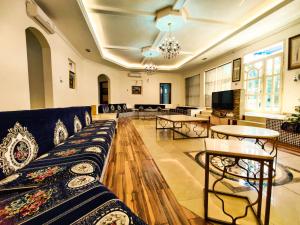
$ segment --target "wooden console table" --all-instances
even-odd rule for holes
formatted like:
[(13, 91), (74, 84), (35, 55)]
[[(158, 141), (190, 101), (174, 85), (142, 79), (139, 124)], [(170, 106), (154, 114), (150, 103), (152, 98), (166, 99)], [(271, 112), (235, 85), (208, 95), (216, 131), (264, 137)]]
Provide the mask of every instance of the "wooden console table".
[[(274, 156), (268, 154), (253, 143), (247, 142), (242, 142), (235, 140), (205, 139), (205, 148), (206, 152), (205, 161), (205, 177), (204, 200), (204, 215), (206, 220), (209, 221), (221, 224), (237, 224), (237, 220), (239, 220), (246, 217), (250, 208), (255, 216), (259, 225), (269, 225), (272, 184), (272, 173)], [(247, 170), (247, 176), (244, 180), (257, 192), (258, 198), (253, 202), (251, 202), (248, 197), (231, 193), (217, 191), (215, 188), (217, 183), (223, 180), (228, 172), (235, 166), (239, 167), (243, 170)], [(226, 196), (245, 199), (248, 203), (243, 214), (239, 216), (232, 216), (225, 208), (225, 203), (221, 196)], [(209, 206), (209, 193), (213, 194), (221, 201), (223, 213), (228, 216), (231, 221), (226, 221), (215, 218), (209, 216), (208, 212)], [(222, 177), (213, 182), (212, 189), (209, 189), (209, 169), (211, 161), (214, 157), (221, 157), (224, 163)], [(259, 165), (258, 171), (259, 175), (258, 187), (255, 181), (251, 181), (249, 175), (251, 167), (246, 168), (240, 164), (246, 161), (256, 161)], [(264, 171), (267, 166), (267, 188), (265, 204), (265, 211), (264, 224), (262, 221), (262, 211)], [(257, 209), (255, 213), (254, 206), (257, 205)]]

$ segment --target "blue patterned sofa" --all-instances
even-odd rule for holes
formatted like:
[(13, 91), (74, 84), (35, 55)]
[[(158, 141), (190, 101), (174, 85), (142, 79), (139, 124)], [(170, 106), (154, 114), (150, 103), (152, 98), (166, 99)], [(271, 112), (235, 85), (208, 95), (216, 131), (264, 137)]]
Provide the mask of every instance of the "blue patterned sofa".
[(92, 122), (90, 107), (71, 107), (65, 108), (4, 112), (0, 112), (0, 224), (110, 224), (133, 224), (146, 224), (140, 219), (110, 191), (101, 183), (105, 170), (116, 127), (115, 121), (107, 120)]
[(98, 113), (117, 113), (117, 117), (124, 117), (135, 116), (135, 112), (132, 109), (128, 108), (126, 103), (121, 103), (117, 104), (100, 104), (98, 107)]
[(149, 109), (157, 110), (158, 111), (162, 109), (165, 109), (165, 105), (161, 104), (136, 104), (135, 103), (134, 108), (139, 110), (142, 111)]
[(155, 115), (160, 115), (166, 112), (167, 111), (162, 111), (165, 109), (165, 105), (161, 104), (136, 104), (135, 103), (134, 108), (139, 111), (137, 111), (138, 113), (138, 117), (141, 118), (154, 118), (157, 116)]

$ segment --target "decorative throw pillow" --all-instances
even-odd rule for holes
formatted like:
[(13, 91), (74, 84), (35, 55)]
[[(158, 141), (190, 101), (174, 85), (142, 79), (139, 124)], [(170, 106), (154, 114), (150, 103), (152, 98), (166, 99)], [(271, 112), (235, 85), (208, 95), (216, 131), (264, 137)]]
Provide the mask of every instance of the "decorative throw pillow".
[(91, 118), (88, 112), (86, 110), (85, 114), (85, 118), (86, 126), (89, 126), (91, 123)]
[(82, 128), (82, 125), (78, 117), (77, 118), (77, 114), (74, 118), (74, 133), (75, 133), (79, 132)]
[(103, 111), (104, 113), (108, 113), (109, 112), (109, 108), (106, 104), (103, 109)]
[(55, 146), (60, 144), (64, 142), (68, 137), (68, 132), (63, 122), (59, 119), (56, 124), (54, 132), (54, 144)]
[(112, 112), (116, 110), (115, 109), (114, 105), (112, 105), (111, 104), (110, 109)]
[(37, 143), (35, 139), (32, 134), (28, 131), (26, 127), (23, 127), (18, 121), (14, 126), (14, 127), (9, 129), (7, 136), (3, 140), (0, 146), (0, 168), (2, 168), (2, 172), (4, 175), (8, 175), (24, 167), (29, 164), (32, 160), (36, 158), (39, 148)]

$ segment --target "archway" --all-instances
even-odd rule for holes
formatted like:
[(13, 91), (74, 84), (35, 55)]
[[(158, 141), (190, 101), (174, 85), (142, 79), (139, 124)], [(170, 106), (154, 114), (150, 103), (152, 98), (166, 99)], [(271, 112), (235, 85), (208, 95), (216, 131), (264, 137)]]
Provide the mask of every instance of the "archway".
[(46, 39), (40, 31), (32, 27), (25, 29), (26, 37), (27, 56), (28, 66), (29, 86), (30, 98), (30, 105), (31, 109), (44, 108), (53, 106), (53, 92), (52, 77), (51, 58), (51, 54), (50, 47)]
[(98, 88), (99, 104), (108, 104), (110, 101), (110, 81), (109, 77), (103, 74), (102, 74), (98, 76)]

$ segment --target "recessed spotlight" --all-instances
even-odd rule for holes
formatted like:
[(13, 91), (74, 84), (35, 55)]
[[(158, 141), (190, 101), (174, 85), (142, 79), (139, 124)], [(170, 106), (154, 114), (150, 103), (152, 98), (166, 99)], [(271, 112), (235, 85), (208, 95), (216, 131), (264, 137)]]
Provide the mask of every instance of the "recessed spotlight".
[(89, 48), (85, 49), (86, 52), (90, 53), (91, 51), (91, 49), (87, 49)]
[(203, 61), (207, 60), (207, 58), (202, 58)]

